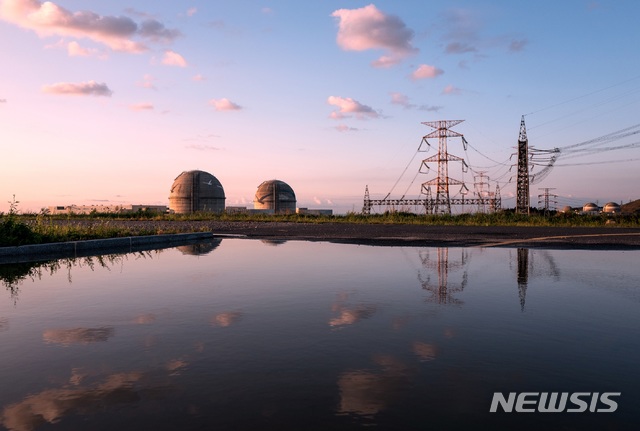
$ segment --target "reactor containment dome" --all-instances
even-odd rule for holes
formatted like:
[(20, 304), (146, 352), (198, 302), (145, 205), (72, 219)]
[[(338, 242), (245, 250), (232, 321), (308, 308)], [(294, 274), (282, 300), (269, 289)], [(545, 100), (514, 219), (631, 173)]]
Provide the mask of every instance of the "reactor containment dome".
[(211, 212), (220, 213), (224, 211), (225, 207), (225, 195), (224, 190), (219, 180), (210, 173), (198, 170), (184, 171), (175, 179), (171, 188), (169, 199), (169, 209), (178, 214), (190, 214), (196, 212)]
[(254, 209), (267, 210), (272, 210), (276, 214), (296, 213), (296, 197), (292, 188), (285, 182), (278, 180), (269, 180), (264, 182), (259, 185), (255, 195), (254, 205)]

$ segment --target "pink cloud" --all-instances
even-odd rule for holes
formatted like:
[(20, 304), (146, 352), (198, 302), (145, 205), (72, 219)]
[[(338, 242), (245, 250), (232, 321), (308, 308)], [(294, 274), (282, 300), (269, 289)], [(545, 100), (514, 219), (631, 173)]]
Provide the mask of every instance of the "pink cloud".
[(393, 92), (395, 93), (391, 93), (391, 103), (396, 105), (400, 105), (406, 109), (417, 109), (421, 111), (437, 112), (443, 108), (442, 106), (421, 105), (419, 106), (415, 104), (411, 103), (409, 97), (401, 93)]
[(379, 114), (374, 109), (351, 98), (346, 98), (335, 96), (330, 96), (327, 100), (328, 103), (339, 108), (338, 110), (331, 113), (329, 118), (338, 119), (349, 118), (353, 113), (358, 119), (375, 118), (379, 118)]
[(166, 50), (162, 60), (162, 64), (171, 66), (186, 67), (187, 63), (185, 59), (179, 54), (170, 50)]
[(460, 95), (462, 92), (462, 90), (450, 84), (451, 85), (448, 85), (443, 89), (442, 94), (451, 95)]
[(421, 64), (411, 75), (411, 78), (414, 80), (426, 79), (430, 78), (434, 78), (444, 73), (444, 71), (434, 66), (429, 65), (425, 64)]
[(62, 95), (82, 95), (101, 96), (110, 97), (113, 93), (105, 83), (98, 83), (92, 80), (91, 81), (78, 83), (66, 83), (62, 82), (42, 87), (42, 91), (46, 93)]
[(186, 13), (187, 15), (187, 16), (191, 17), (195, 15), (197, 13), (197, 9), (196, 7), (192, 7), (188, 9)]
[(41, 2), (37, 0), (5, 0), (0, 3), (0, 19), (8, 22), (34, 31), (43, 37), (52, 35), (69, 36), (79, 38), (87, 38), (105, 45), (114, 50), (132, 53), (138, 53), (148, 49), (146, 45), (141, 42), (133, 40), (133, 37), (138, 36), (149, 40), (166, 42), (178, 37), (180, 33), (176, 30), (168, 29), (161, 23), (152, 19), (145, 20), (139, 25), (129, 17), (119, 16), (107, 16), (88, 11), (72, 12), (52, 2)]
[(129, 106), (130, 109), (134, 111), (138, 111), (153, 110), (154, 108), (153, 104), (149, 103), (137, 103), (139, 104), (134, 104)]
[(218, 111), (234, 111), (243, 109), (241, 106), (232, 102), (226, 98), (220, 99), (211, 99), (208, 103), (212, 106)]
[(340, 9), (333, 12), (332, 16), (338, 19), (338, 25), (337, 44), (343, 49), (349, 51), (363, 51), (373, 49), (380, 49), (388, 52), (372, 63), (373, 67), (388, 67), (398, 63), (408, 56), (417, 52), (411, 43), (414, 34), (412, 30), (407, 27), (401, 19), (395, 16), (385, 14), (371, 4), (362, 8), (356, 9)]
[(151, 75), (149, 74), (145, 74), (142, 81), (137, 82), (136, 84), (141, 87), (150, 89), (154, 89), (156, 88), (154, 83), (157, 79)]
[(344, 124), (341, 124), (334, 127), (338, 132), (345, 132), (358, 131), (359, 129), (351, 127), (348, 126)]
[(94, 56), (99, 55), (98, 50), (89, 48), (82, 47), (77, 41), (72, 41), (67, 44), (67, 52), (70, 57), (80, 56), (84, 57), (89, 56)]
[(206, 79), (206, 77), (200, 74), (197, 74), (192, 77), (193, 82), (194, 81), (205, 81)]

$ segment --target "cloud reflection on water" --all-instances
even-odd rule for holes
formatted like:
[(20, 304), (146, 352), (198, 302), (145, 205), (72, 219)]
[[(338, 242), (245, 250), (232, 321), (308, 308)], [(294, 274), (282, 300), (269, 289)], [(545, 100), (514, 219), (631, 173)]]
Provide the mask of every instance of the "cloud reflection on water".
[(88, 344), (98, 342), (104, 342), (115, 335), (115, 329), (111, 327), (99, 327), (97, 328), (83, 328), (61, 329), (48, 329), (43, 332), (43, 340), (47, 343), (61, 344), (65, 346), (68, 346), (72, 344)]
[(227, 327), (239, 321), (243, 318), (243, 313), (239, 311), (230, 311), (226, 312), (220, 313), (212, 317), (210, 322), (214, 326)]

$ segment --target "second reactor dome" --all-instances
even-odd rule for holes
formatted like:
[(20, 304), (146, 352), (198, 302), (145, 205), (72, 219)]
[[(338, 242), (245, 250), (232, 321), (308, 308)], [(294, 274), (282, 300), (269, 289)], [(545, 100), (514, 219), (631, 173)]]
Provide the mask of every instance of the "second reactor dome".
[(275, 214), (292, 213), (296, 213), (296, 197), (292, 188), (286, 183), (282, 181), (273, 179), (273, 180), (265, 181), (259, 185), (255, 195), (254, 206), (255, 209), (266, 209), (273, 210)]

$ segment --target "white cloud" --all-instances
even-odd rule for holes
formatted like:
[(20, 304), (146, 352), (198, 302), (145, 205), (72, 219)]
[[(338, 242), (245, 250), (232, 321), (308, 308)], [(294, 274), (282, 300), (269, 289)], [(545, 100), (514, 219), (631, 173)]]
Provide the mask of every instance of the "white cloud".
[(139, 104), (134, 104), (129, 106), (130, 109), (134, 111), (139, 111), (152, 110), (154, 109), (154, 105), (150, 103), (137, 103)]
[(431, 65), (422, 64), (411, 74), (411, 78), (414, 80), (433, 78), (443, 74), (445, 72), (443, 70)]
[(157, 42), (169, 42), (180, 35), (179, 31), (166, 28), (163, 24), (153, 19), (146, 19), (139, 25), (129, 17), (101, 15), (90, 11), (84, 11), (72, 12), (52, 2), (42, 2), (38, 0), (3, 0), (0, 4), (0, 19), (34, 31), (41, 36), (59, 35), (80, 38), (87, 38), (105, 45), (114, 50), (132, 53), (138, 53), (148, 49), (144, 43), (134, 40), (134, 36)]
[(388, 52), (372, 63), (373, 67), (388, 67), (398, 63), (408, 56), (414, 54), (418, 51), (411, 43), (414, 33), (411, 29), (407, 28), (404, 22), (398, 17), (385, 14), (377, 9), (375, 5), (371, 4), (362, 8), (356, 9), (340, 9), (333, 12), (332, 16), (338, 19), (338, 26), (337, 43), (343, 50), (362, 51), (373, 49), (379, 49)]
[(340, 108), (336, 111), (333, 111), (330, 115), (331, 118), (336, 119), (341, 119), (350, 117), (352, 113), (354, 115), (359, 119), (374, 118), (379, 118), (379, 113), (372, 108), (357, 101), (351, 98), (346, 98), (335, 96), (330, 96), (326, 101), (331, 105)]
[(185, 59), (179, 54), (170, 50), (166, 50), (162, 60), (162, 64), (171, 66), (186, 67), (187, 63)]
[(239, 105), (232, 102), (226, 98), (221, 99), (211, 99), (208, 103), (212, 106), (218, 111), (232, 111), (244, 109)]
[(46, 93), (62, 95), (86, 95), (110, 97), (113, 93), (105, 83), (98, 83), (92, 80), (87, 82), (75, 83), (68, 83), (62, 82), (42, 87), (42, 91)]

